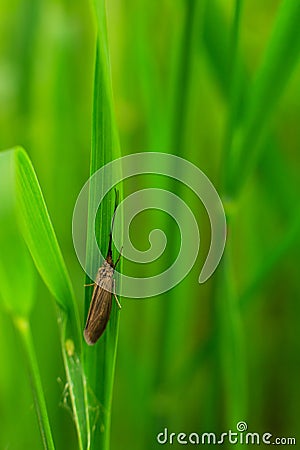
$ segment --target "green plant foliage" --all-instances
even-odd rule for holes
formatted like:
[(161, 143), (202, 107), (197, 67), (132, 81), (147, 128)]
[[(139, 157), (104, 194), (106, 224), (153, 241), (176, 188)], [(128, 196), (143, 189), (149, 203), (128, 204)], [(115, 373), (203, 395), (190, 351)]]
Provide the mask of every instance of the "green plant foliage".
[[(214, 432), (218, 434), (236, 429), (237, 421), (247, 421), (249, 431), (288, 437), (299, 435), (299, 267), (300, 224), (299, 201), (300, 93), (299, 89), (300, 3), (296, 0), (163, 0), (159, 2), (132, 0), (49, 2), (0, 2), (0, 150), (0, 170), (0, 448), (16, 450), (50, 448), (69, 450), (137, 450), (161, 448), (155, 437), (167, 427), (170, 432)], [(94, 288), (77, 260), (72, 241), (72, 217), (76, 198), (87, 179), (107, 163), (123, 155), (144, 151), (167, 152), (186, 158), (200, 168), (213, 182), (225, 206), (228, 228), (226, 251), (216, 272), (207, 282), (199, 286), (198, 277), (210, 246), (210, 226), (205, 209), (188, 187), (160, 175), (137, 176), (118, 184), (120, 200), (141, 189), (155, 186), (177, 194), (195, 214), (201, 235), (200, 254), (191, 272), (173, 289), (154, 298), (137, 300), (121, 298), (121, 312), (114, 301), (108, 327), (95, 346), (89, 347), (83, 339), (83, 328)], [(149, 232), (161, 228), (169, 241), (164, 252), (153, 264), (137, 264), (123, 256), (119, 270), (136, 278), (162, 272), (175, 261), (181, 243), (177, 224), (166, 213), (150, 209), (135, 216), (128, 232), (134, 247), (141, 251), (149, 248)], [(102, 254), (106, 254), (115, 198), (113, 189), (103, 198), (94, 223), (91, 215), (99, 189), (92, 185), (89, 193), (86, 264), (93, 267), (101, 262), (91, 239), (94, 231)], [(119, 256), (113, 247), (113, 260)]]
[[(120, 152), (114, 115), (110, 68), (109, 53), (107, 44), (105, 7), (104, 2), (96, 2), (97, 33), (93, 105), (91, 162), (90, 171), (91, 175), (107, 163), (120, 156)], [(119, 320), (119, 310), (114, 300), (110, 321), (104, 335), (93, 349), (85, 346), (85, 366), (89, 388), (92, 392), (91, 399), (91, 423), (93, 424), (92, 443), (91, 449), (101, 448), (109, 450), (112, 394), (113, 388)], [(95, 226), (96, 235), (103, 254), (107, 253), (109, 233), (115, 200), (115, 194), (113, 190), (101, 204), (94, 225), (93, 217), (89, 217), (89, 228), (87, 244), (87, 265), (91, 264), (97, 257), (96, 250), (90, 247), (90, 238), (94, 235), (91, 226)], [(90, 208), (97, 200), (98, 186), (91, 185), (90, 196)], [(86, 289), (85, 301), (86, 311), (88, 310), (92, 295), (92, 287)], [(93, 413), (92, 405), (95, 400), (98, 407), (97, 414)], [(122, 193), (122, 187), (118, 187), (120, 201)], [(90, 283), (89, 277), (86, 283)]]
[(30, 256), (24, 242), (19, 233), (18, 220), (18, 213), (17, 198), (15, 178), (14, 151), (9, 151), (0, 153), (0, 173), (2, 199), (0, 207), (1, 225), (0, 240), (1, 238), (1, 251), (2, 257), (0, 263), (1, 285), (1, 294), (6, 310), (14, 316), (19, 317), (28, 318), (33, 306), (35, 278), (33, 267)]
[[(34, 298), (32, 284), (34, 276), (29, 256), (20, 237), (22, 235), (38, 271), (58, 303), (58, 316), (61, 327), (62, 350), (67, 374), (75, 421), (77, 428), (80, 448), (88, 448), (88, 417), (85, 393), (86, 388), (84, 375), (80, 365), (81, 341), (77, 309), (69, 278), (37, 179), (30, 161), (24, 150), (19, 148), (0, 153), (0, 164), (2, 176), (3, 200), (1, 211), (1, 216), (4, 225), (1, 230), (1, 238), (2, 248), (5, 252), (2, 256), (0, 273), (3, 278), (3, 287), (1, 291), (5, 307), (11, 314), (14, 321), (22, 336), (33, 380), (34, 394), (38, 399), (38, 417), (42, 417), (47, 426), (48, 420), (45, 416), (46, 412), (43, 402), (42, 390), (30, 335), (28, 331), (28, 320)], [(76, 344), (71, 353), (66, 344), (67, 339)], [(13, 272), (17, 268), (21, 275), (14, 280)], [(42, 426), (42, 436), (52, 434)], [(15, 250), (15, 254), (10, 255), (10, 248)], [(18, 248), (14, 243), (14, 239), (18, 239)], [(7, 286), (9, 278), (13, 286)], [(26, 288), (25, 295), (21, 290)]]

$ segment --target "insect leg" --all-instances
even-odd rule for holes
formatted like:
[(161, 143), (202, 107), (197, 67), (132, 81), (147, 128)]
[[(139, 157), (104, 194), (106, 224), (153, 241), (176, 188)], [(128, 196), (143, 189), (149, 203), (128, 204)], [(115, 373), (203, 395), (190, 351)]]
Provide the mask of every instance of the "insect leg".
[(119, 308), (120, 309), (121, 309), (121, 305), (119, 301), (115, 292), (115, 280), (113, 280), (113, 294), (116, 300), (117, 304)]

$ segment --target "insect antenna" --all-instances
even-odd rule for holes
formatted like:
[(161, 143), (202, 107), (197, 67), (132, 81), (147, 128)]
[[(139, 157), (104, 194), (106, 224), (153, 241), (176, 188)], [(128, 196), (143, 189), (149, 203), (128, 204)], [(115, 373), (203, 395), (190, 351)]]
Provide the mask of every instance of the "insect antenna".
[(110, 231), (109, 236), (109, 242), (107, 256), (106, 260), (108, 258), (112, 259), (112, 236), (114, 224), (115, 216), (118, 205), (119, 196), (119, 192), (115, 189), (115, 203), (114, 210), (112, 218)]

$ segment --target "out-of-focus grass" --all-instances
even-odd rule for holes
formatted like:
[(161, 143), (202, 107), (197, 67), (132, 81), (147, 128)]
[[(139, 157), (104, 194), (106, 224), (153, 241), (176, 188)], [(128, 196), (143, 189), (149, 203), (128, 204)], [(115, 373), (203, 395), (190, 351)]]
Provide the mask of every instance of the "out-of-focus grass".
[[(188, 191), (176, 186), (199, 218), (203, 244), (197, 264), (186, 279), (168, 294), (158, 298), (140, 301), (124, 300), (120, 325), (120, 336), (113, 398), (111, 447), (129, 449), (156, 448), (155, 437), (166, 425), (170, 431), (223, 432), (237, 420), (246, 420), (251, 431), (269, 431), (276, 435), (297, 435), (300, 398), (297, 375), (299, 371), (298, 278), (299, 219), (297, 209), (300, 135), (298, 127), (300, 108), (297, 24), (300, 20), (298, 3), (289, 0), (260, 2), (214, 0), (185, 2), (164, 0), (160, 3), (112, 0), (108, 5), (108, 42), (112, 56), (112, 80), (118, 129), (124, 154), (144, 150), (177, 152), (198, 165), (217, 186), (226, 206), (229, 219), (228, 246), (226, 256), (214, 277), (203, 286), (198, 285), (197, 278), (209, 244), (209, 224), (202, 208)], [(0, 148), (8, 148), (18, 143), (26, 146), (36, 169), (72, 278), (83, 318), (83, 276), (73, 251), (71, 237), (71, 217), (76, 196), (88, 175), (90, 139), (95, 28), (90, 10), (84, 2), (42, 4), (36, 1), (30, 9), (17, 0), (12, 3), (2, 2), (0, 7), (1, 29), (0, 52)], [(32, 401), (17, 340), (6, 316), (1, 314), (0, 362), (2, 370), (0, 375), (1, 447), (39, 449), (40, 445)], [(39, 282), (36, 296), (44, 298), (33, 308), (32, 327), (56, 448), (76, 448), (72, 421), (67, 411), (57, 406), (63, 399), (64, 378), (54, 315), (47, 301), (49, 294)], [(131, 234), (142, 247), (147, 245), (146, 225), (164, 225), (166, 232), (173, 229), (168, 220), (146, 212)], [(156, 182), (165, 187), (168, 183), (149, 176), (146, 180), (124, 183), (125, 193)], [(188, 22), (189, 8), (199, 13)], [(142, 267), (125, 265), (139, 275)], [(21, 420), (14, 422), (15, 404)], [(102, 227), (107, 228), (110, 217), (109, 211)], [(18, 254), (17, 241), (11, 253)], [(173, 254), (168, 246), (167, 260)], [(95, 401), (95, 409), (104, 407)]]

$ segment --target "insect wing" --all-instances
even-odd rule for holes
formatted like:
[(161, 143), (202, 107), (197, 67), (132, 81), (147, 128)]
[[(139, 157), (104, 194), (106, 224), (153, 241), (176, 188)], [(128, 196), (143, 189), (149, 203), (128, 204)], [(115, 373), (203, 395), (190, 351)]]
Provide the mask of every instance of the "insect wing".
[(107, 325), (110, 316), (112, 304), (112, 295), (113, 279), (110, 277), (104, 277), (106, 278), (101, 280), (101, 286), (95, 284), (90, 307), (88, 315), (84, 332), (84, 336), (87, 344), (91, 345), (95, 344), (100, 337), (104, 331)]

